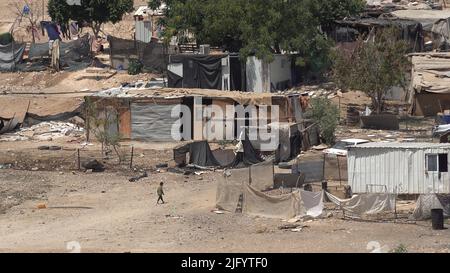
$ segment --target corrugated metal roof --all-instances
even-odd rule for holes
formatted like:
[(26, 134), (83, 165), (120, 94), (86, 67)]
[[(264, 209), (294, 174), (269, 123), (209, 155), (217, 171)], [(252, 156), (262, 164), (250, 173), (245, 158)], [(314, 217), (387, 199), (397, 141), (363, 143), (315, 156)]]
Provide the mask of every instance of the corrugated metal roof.
[(372, 143), (363, 144), (355, 146), (349, 147), (352, 149), (359, 149), (357, 148), (366, 149), (420, 149), (436, 149), (440, 148), (445, 149), (450, 149), (450, 144), (440, 143), (414, 142), (370, 142)]

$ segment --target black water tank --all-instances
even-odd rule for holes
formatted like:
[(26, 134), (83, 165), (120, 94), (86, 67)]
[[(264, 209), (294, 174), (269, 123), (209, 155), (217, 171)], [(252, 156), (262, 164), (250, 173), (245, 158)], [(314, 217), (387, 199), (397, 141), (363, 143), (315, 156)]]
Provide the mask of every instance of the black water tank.
[(432, 224), (432, 228), (435, 230), (443, 230), (444, 228), (444, 220), (443, 209), (433, 209), (431, 210)]

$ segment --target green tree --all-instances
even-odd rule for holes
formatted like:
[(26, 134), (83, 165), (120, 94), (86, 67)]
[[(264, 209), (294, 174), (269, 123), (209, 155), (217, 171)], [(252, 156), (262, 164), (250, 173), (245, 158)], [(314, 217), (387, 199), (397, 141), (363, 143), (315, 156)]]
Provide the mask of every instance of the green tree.
[(337, 50), (332, 54), (333, 58), (332, 77), (337, 85), (344, 90), (352, 89), (364, 91), (372, 99), (372, 107), (378, 114), (383, 111), (386, 94), (395, 86), (400, 86), (405, 87), (406, 77), (406, 73), (409, 69), (410, 65), (407, 55), (409, 47), (406, 41), (400, 39), (400, 34), (398, 30), (394, 28), (388, 28), (379, 31), (373, 41), (366, 42), (361, 39), (353, 52), (348, 52), (341, 50)]
[(124, 14), (133, 10), (133, 0), (81, 0), (81, 5), (68, 5), (66, 0), (49, 0), (48, 5), (48, 12), (53, 21), (62, 24), (66, 24), (71, 20), (85, 22), (90, 25), (95, 36), (97, 36), (101, 30), (101, 26), (105, 23), (109, 22), (116, 23), (122, 20)]
[(325, 98), (315, 98), (311, 100), (311, 107), (306, 114), (319, 126), (321, 132), (321, 136), (325, 143), (329, 145), (333, 144), (335, 141), (335, 133), (339, 120), (339, 110), (337, 106), (333, 104), (329, 99)]
[(198, 44), (209, 44), (220, 47), (230, 51), (240, 52), (243, 58), (253, 54), (260, 58), (268, 61), (272, 60), (274, 53), (290, 52), (298, 54), (297, 63), (317, 70), (326, 67), (329, 63), (328, 59), (331, 43), (326, 38), (322, 30), (330, 25), (334, 20), (358, 14), (364, 6), (364, 1), (360, 0), (210, 0), (150, 0), (149, 5), (153, 8), (159, 7), (162, 2), (167, 3), (166, 16), (160, 23), (166, 28), (166, 39), (175, 36), (181, 36), (187, 31), (194, 35)]

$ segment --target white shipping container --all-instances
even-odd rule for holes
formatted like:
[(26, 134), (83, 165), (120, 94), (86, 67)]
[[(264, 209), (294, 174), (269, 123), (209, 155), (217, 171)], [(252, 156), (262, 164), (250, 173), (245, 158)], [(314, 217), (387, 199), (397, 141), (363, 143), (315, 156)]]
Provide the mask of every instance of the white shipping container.
[(354, 193), (380, 192), (407, 194), (450, 193), (449, 158), (450, 144), (426, 143), (369, 143), (351, 147), (350, 146), (348, 154), (348, 179)]

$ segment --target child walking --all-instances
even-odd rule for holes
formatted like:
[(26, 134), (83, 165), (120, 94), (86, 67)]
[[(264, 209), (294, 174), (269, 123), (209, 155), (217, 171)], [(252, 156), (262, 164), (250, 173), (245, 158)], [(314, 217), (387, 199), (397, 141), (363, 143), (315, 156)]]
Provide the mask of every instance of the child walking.
[(163, 199), (164, 192), (163, 190), (163, 186), (164, 184), (165, 183), (161, 182), (157, 190), (158, 197), (157, 204), (158, 205), (161, 200), (162, 204), (166, 204), (165, 203)]

